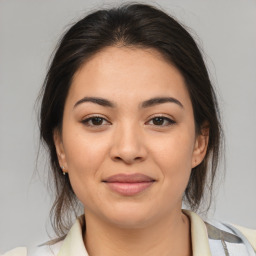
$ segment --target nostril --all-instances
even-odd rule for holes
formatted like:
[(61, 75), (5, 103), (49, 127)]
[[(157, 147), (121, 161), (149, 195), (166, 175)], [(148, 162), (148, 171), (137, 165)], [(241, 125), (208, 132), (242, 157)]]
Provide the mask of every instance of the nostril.
[(127, 163), (131, 163), (139, 161), (142, 161), (143, 159), (143, 157), (134, 157), (136, 158), (130, 157), (130, 158), (127, 156), (122, 157), (118, 156), (114, 157), (114, 160), (119, 161), (123, 161)]
[(115, 159), (118, 160), (122, 160), (122, 158), (118, 156), (116, 156)]

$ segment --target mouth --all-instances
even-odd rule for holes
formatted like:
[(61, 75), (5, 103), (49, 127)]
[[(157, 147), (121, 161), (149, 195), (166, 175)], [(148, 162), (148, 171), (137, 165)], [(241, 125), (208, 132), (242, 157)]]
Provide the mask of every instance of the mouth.
[(107, 186), (109, 189), (121, 195), (126, 196), (133, 196), (138, 194), (144, 191), (152, 186), (156, 180), (150, 177), (143, 174), (137, 173), (133, 174), (119, 174), (111, 176), (104, 180), (103, 181)]

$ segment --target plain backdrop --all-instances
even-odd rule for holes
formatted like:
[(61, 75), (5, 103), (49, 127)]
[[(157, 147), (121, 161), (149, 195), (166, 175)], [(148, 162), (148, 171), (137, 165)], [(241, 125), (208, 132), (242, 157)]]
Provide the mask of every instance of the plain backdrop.
[[(47, 168), (42, 157), (38, 163), (38, 170), (40, 176), (35, 173), (38, 144), (38, 131), (35, 102), (49, 63), (49, 58), (60, 36), (69, 26), (87, 13), (98, 8), (111, 6), (124, 1), (47, 0), (0, 0), (0, 253), (17, 246), (29, 246), (43, 243), (48, 239), (46, 228), (52, 234), (49, 224), (48, 217), (51, 200), (45, 181)], [(214, 206), (209, 213), (209, 217), (242, 225), (256, 229), (256, 86), (256, 0), (250, 0), (168, 0), (146, 1), (160, 7), (177, 18), (188, 27), (204, 52), (204, 56), (210, 72), (211, 78), (216, 88), (221, 110), (226, 138), (226, 178), (218, 188)], [(222, 164), (220, 171), (224, 169)]]

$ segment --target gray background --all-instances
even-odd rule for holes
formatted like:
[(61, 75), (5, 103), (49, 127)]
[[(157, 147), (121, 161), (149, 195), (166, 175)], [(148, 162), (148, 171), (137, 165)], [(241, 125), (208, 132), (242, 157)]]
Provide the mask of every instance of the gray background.
[[(41, 157), (37, 168), (40, 175), (33, 175), (35, 169), (38, 146), (38, 131), (34, 106), (37, 95), (47, 69), (49, 57), (59, 37), (67, 27), (71, 23), (82, 17), (84, 13), (102, 6), (108, 6), (115, 1), (56, 0), (0, 0), (0, 208), (0, 252), (5, 251), (17, 246), (39, 244), (47, 240), (46, 226), (49, 226), (48, 216), (50, 205), (50, 197), (44, 181), (47, 176), (44, 161)], [(222, 112), (224, 130), (226, 134), (226, 168), (227, 172), (225, 181), (217, 190), (215, 205), (208, 216), (250, 227), (256, 229), (256, 188), (255, 184), (256, 178), (256, 75), (256, 0), (192, 0), (146, 1), (158, 5), (175, 16), (185, 24), (190, 27), (205, 53), (205, 58), (211, 74), (212, 79), (216, 87)]]

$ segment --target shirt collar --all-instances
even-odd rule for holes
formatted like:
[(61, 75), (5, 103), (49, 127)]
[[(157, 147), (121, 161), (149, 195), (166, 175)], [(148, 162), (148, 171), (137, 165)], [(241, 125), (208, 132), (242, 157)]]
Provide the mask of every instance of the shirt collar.
[(184, 214), (185, 214), (189, 217), (190, 221), (191, 228), (191, 232), (192, 246), (193, 256), (198, 256), (202, 255), (206, 256), (210, 256), (212, 255), (210, 249), (208, 237), (207, 229), (203, 220), (195, 213), (191, 211), (187, 210), (182, 210)]
[(82, 228), (84, 225), (84, 219), (85, 221), (84, 215), (81, 215), (76, 221), (72, 227), (63, 241), (62, 245), (59, 252), (57, 256), (68, 256), (72, 255), (81, 256), (89, 256), (84, 245), (82, 232)]
[[(200, 256), (202, 255), (207, 256), (211, 256), (210, 248), (209, 243), (207, 231), (204, 221), (195, 213), (188, 210), (182, 210), (184, 214), (185, 214), (189, 217), (191, 225), (191, 230), (192, 246), (193, 256)], [(70, 230), (63, 242), (59, 252), (57, 256), (68, 256), (72, 255), (81, 256), (89, 256), (86, 250), (84, 245), (82, 233), (82, 229), (84, 225), (84, 215), (81, 215), (76, 221)]]

